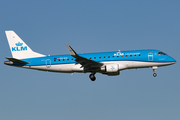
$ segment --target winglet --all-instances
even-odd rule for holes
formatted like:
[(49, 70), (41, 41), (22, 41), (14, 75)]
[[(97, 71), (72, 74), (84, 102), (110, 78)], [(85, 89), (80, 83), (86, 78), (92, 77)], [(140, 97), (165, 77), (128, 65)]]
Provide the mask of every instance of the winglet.
[(71, 56), (73, 56), (75, 59), (76, 57), (75, 61), (83, 66), (79, 67), (81, 68), (84, 67), (84, 71), (86, 71), (90, 69), (95, 66), (96, 68), (101, 66), (105, 64), (92, 60), (91, 60), (87, 58), (80, 56), (67, 44), (66, 45), (67, 47)]
[(67, 43), (66, 45), (67, 47), (71, 56), (73, 56), (74, 57), (79, 55), (71, 48), (71, 45), (70, 47)]

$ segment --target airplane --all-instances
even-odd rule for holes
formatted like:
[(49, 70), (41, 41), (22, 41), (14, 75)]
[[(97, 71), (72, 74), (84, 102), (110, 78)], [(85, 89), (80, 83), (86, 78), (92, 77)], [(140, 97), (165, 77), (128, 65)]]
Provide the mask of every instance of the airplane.
[(5, 57), (10, 61), (5, 61), (4, 64), (12, 66), (24, 68), (37, 70), (44, 71), (56, 72), (65, 73), (75, 73), (73, 72), (82, 73), (90, 73), (89, 78), (93, 81), (97, 80), (96, 79), (95, 74), (97, 73), (101, 73), (110, 76), (115, 76), (120, 74), (120, 71), (127, 69), (148, 68), (152, 68), (153, 72), (153, 76), (156, 77), (157, 75), (155, 72), (158, 67), (164, 66), (171, 65), (176, 63), (176, 60), (165, 53), (161, 51), (152, 49), (146, 50), (138, 50), (120, 51), (120, 50), (112, 52), (104, 52), (90, 53), (78, 54), (74, 51), (70, 45), (66, 44), (67, 47), (69, 51), (70, 55), (44, 55), (33, 51), (14, 31), (5, 31), (9, 45), (11, 53), (12, 53), (12, 57)]

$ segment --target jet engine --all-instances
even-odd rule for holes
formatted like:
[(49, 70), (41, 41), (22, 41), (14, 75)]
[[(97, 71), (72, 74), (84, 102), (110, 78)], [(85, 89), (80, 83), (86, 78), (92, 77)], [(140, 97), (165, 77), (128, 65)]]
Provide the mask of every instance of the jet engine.
[(125, 69), (126, 67), (124, 65), (120, 64), (107, 64), (101, 67), (101, 71), (105, 71), (104, 72), (103, 74), (107, 74), (109, 76), (115, 76), (120, 74), (120, 72), (118, 71)]
[(103, 74), (107, 74), (108, 76), (112, 76), (119, 75), (119, 65), (117, 64), (107, 64), (101, 67), (101, 71), (105, 71), (104, 72)]

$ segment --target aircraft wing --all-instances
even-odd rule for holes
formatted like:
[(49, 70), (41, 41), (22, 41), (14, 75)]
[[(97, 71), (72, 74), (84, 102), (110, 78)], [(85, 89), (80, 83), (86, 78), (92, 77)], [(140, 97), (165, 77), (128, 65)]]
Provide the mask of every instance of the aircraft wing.
[(78, 55), (71, 47), (71, 45), (70, 47), (67, 43), (66, 45), (67, 47), (71, 56), (74, 56), (72, 57), (76, 58), (75, 61), (83, 66), (80, 67), (84, 67), (85, 70), (87, 70), (95, 68), (102, 66), (103, 66), (103, 63), (100, 63), (86, 58)]

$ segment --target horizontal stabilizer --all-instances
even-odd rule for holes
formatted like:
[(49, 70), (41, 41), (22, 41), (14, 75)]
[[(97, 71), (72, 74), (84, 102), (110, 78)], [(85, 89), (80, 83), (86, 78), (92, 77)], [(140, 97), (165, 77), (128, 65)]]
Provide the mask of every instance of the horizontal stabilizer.
[(5, 58), (15, 63), (25, 64), (29, 63), (18, 59), (13, 58), (9, 58), (7, 57)]

